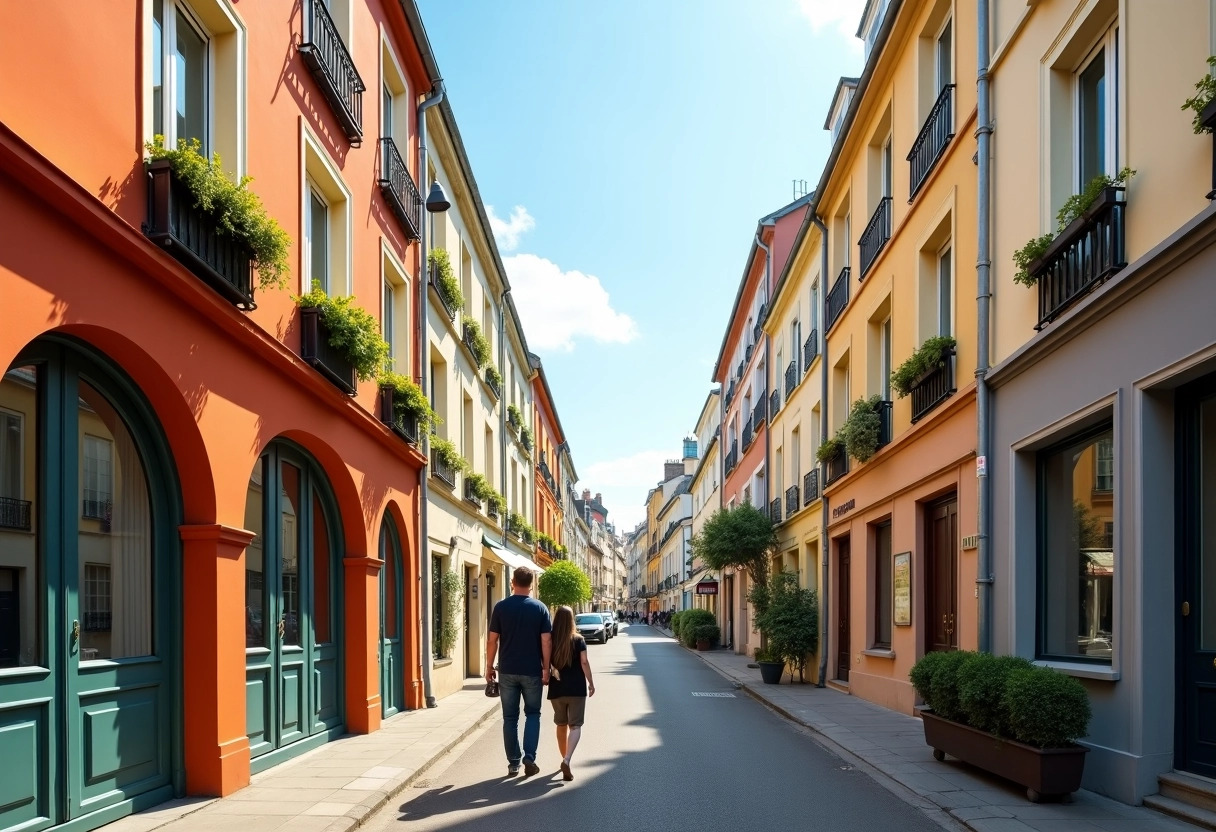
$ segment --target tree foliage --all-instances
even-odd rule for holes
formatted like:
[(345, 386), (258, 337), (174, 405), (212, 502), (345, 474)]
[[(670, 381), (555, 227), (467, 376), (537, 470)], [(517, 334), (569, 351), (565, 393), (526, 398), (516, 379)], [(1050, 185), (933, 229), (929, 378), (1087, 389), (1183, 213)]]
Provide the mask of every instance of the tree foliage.
[(770, 559), (777, 546), (777, 535), (769, 515), (745, 501), (737, 506), (716, 510), (691, 542), (693, 554), (712, 570), (731, 568), (746, 572), (752, 589), (749, 599), (759, 616), (766, 604)]
[(768, 655), (797, 669), (800, 681), (804, 681), (804, 671), (808, 655), (814, 652), (818, 644), (819, 630), (819, 611), (817, 593), (799, 586), (797, 576), (788, 572), (780, 572), (773, 575), (768, 586), (768, 603), (764, 612), (757, 616), (756, 623), (766, 641)]
[(590, 600), (592, 596), (590, 579), (577, 565), (568, 560), (558, 560), (538, 578), (537, 596), (540, 601), (551, 607), (566, 605), (572, 607)]

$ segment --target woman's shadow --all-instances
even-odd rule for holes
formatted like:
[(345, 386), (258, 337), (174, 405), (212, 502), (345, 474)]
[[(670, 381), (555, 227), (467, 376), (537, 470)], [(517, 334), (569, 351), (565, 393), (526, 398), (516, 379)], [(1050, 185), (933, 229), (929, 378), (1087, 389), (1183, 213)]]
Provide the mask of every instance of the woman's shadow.
[(399, 805), (399, 820), (418, 820), (438, 815), (490, 806), (499, 806), (515, 802), (541, 797), (564, 785), (559, 771), (548, 776), (541, 774), (526, 779), (521, 776), (492, 778), (462, 787), (440, 786), (427, 790), (424, 794)]

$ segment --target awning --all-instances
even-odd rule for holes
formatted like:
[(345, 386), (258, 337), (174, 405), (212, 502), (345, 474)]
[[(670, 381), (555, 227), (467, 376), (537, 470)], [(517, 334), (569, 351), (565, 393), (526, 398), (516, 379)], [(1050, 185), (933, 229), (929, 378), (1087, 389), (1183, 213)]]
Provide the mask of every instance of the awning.
[(507, 548), (483, 535), (483, 545), (493, 558), (499, 560), (513, 570), (521, 566), (527, 568), (537, 574), (542, 574), (545, 570), (533, 561), (512, 552)]

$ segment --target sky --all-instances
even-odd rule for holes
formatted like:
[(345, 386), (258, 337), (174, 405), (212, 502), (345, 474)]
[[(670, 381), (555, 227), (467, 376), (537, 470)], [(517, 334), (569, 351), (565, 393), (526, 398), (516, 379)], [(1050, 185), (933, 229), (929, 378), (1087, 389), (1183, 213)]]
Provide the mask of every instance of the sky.
[(664, 460), (679, 458), (712, 386), (711, 376), (759, 218), (793, 201), (795, 179), (814, 189), (830, 149), (824, 123), (839, 76), (860, 74), (863, 44), (855, 37), (865, 0), (613, 0), (417, 0), (482, 197), (487, 206), (530, 350), (541, 356), (579, 479), (578, 489), (602, 494), (609, 520), (623, 533), (645, 518), (646, 495), (662, 478)]

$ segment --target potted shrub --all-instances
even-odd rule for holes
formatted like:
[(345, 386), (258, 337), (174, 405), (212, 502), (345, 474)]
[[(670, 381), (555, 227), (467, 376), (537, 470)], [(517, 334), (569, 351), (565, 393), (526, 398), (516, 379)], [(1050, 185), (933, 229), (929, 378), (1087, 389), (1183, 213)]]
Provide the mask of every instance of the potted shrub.
[(337, 386), (351, 394), (356, 392), (351, 374), (364, 381), (374, 378), (383, 371), (389, 356), (389, 346), (381, 336), (378, 321), (364, 309), (354, 304), (355, 296), (330, 297), (315, 283), (310, 292), (295, 299), (301, 310), (301, 355)]
[(844, 450), (844, 443), (839, 434), (826, 440), (819, 446), (816, 455), (817, 460), (822, 464), (826, 464), (837, 458)]
[(860, 398), (853, 403), (848, 417), (840, 429), (838, 435), (844, 446), (844, 450), (853, 458), (864, 463), (874, 456), (879, 446), (881, 423), (878, 409), (881, 399), (877, 394), (868, 398)]
[(440, 298), (450, 319), (455, 322), (457, 311), (463, 307), (464, 299), (459, 283), (454, 276), (448, 253), (445, 249), (432, 249), (428, 255), (428, 263), (432, 279), (432, 284)]
[(496, 492), (485, 477), (478, 473), (471, 472), (466, 474), (465, 479), (467, 494), (466, 496), (470, 496), (480, 502), (489, 502)]
[(490, 361), (491, 348), (477, 321), (469, 316), (464, 316), (462, 320), (462, 336), (464, 342), (472, 354), (478, 369), (483, 367)]
[(928, 653), (913, 667), (909, 678), (926, 705), (917, 709), (922, 719), (927, 743), (934, 748), (935, 759), (942, 760), (948, 754), (1024, 786), (1029, 799), (1036, 802), (1047, 796), (1065, 796), (1080, 787), (1087, 748), (1075, 743), (1086, 734), (1091, 712), (1085, 688), (1074, 678), (1016, 657), (956, 651), (947, 653)]
[(433, 411), (425, 394), (418, 385), (404, 375), (390, 371), (384, 371), (379, 378), (381, 420), (396, 432), (413, 444), (417, 444), (421, 430), (426, 431), (440, 422), (439, 417)]
[(706, 651), (711, 649), (718, 641), (720, 634), (719, 627), (715, 624), (702, 624), (695, 627), (693, 638), (697, 651)]
[(947, 359), (953, 352), (956, 346), (956, 340), (950, 336), (935, 336), (928, 339), (890, 375), (891, 386), (901, 398), (907, 396), (933, 373), (945, 365)]
[(817, 594), (812, 590), (800, 588), (796, 574), (785, 572), (773, 574), (770, 584), (767, 609), (756, 620), (756, 625), (766, 637), (767, 649), (773, 660), (791, 668), (791, 683), (795, 667), (798, 671), (800, 682), (805, 682), (804, 673), (808, 655), (813, 654), (818, 646), (819, 615)]
[(1211, 69), (1216, 67), (1216, 56), (1211, 56), (1206, 60), (1210, 70), (1195, 85), (1196, 95), (1186, 100), (1181, 106), (1182, 110), (1191, 110), (1195, 113), (1192, 124), (1194, 134), (1211, 133), (1216, 121), (1216, 90), (1216, 81), (1210, 73)]
[(770, 650), (763, 648), (756, 648), (754, 656), (755, 660), (760, 670), (763, 684), (779, 684), (785, 668), (785, 662)]
[(695, 647), (700, 628), (704, 626), (711, 626), (717, 630), (719, 624), (711, 610), (695, 608), (693, 609), (685, 610), (680, 622), (680, 631), (678, 639), (683, 646), (691, 649)]
[(434, 473), (450, 485), (454, 486), (456, 473), (466, 471), (468, 464), (452, 441), (433, 435), (429, 439), (432, 456), (436, 469)]

